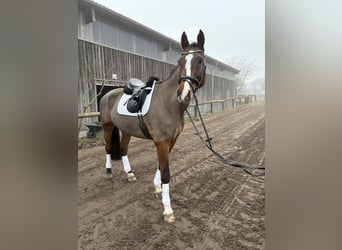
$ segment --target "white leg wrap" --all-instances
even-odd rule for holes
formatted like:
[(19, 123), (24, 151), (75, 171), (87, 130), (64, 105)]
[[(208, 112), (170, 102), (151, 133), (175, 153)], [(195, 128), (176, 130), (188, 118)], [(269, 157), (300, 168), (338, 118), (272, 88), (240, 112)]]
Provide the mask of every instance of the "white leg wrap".
[(111, 159), (111, 155), (110, 154), (106, 154), (106, 168), (112, 169), (110, 168), (112, 168)]
[(173, 215), (173, 211), (170, 205), (168, 206), (164, 206), (163, 216), (164, 215)]
[(122, 160), (124, 168), (124, 171), (127, 173), (131, 171), (131, 168), (127, 155), (123, 156), (122, 155)]
[(168, 206), (172, 207), (171, 206), (170, 202), (169, 189), (169, 184), (162, 184), (162, 202), (164, 206), (164, 208)]
[(155, 192), (156, 194), (160, 194), (162, 192), (161, 185), (161, 178), (160, 171), (158, 168), (155, 174), (154, 180)]
[(173, 223), (175, 221), (175, 217), (172, 210), (171, 205), (169, 194), (169, 184), (162, 184), (162, 201), (164, 208), (163, 214), (164, 218), (165, 221), (169, 223)]
[(157, 186), (160, 187), (161, 185), (161, 178), (160, 171), (158, 168), (155, 174), (154, 180), (154, 184), (157, 188)]

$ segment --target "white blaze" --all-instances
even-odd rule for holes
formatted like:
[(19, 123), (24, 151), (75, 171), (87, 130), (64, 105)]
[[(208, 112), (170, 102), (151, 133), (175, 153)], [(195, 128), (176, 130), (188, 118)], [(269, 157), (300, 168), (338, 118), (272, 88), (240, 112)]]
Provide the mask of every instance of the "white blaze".
[(185, 58), (186, 62), (185, 66), (186, 72), (186, 76), (191, 76), (191, 61), (193, 57), (193, 55), (192, 54), (188, 54), (188, 56), (187, 54)]
[[(193, 56), (191, 53), (187, 55), (186, 54), (185, 59), (186, 63), (185, 64), (186, 76), (191, 76), (191, 63)], [(183, 89), (181, 95), (181, 100), (184, 100), (187, 95), (188, 95), (191, 88), (191, 87), (188, 81), (185, 81), (184, 84)]]
[(183, 86), (183, 90), (181, 96), (181, 100), (184, 100), (186, 96), (187, 96), (189, 92), (191, 87), (190, 86), (188, 82), (189, 81), (185, 81)]

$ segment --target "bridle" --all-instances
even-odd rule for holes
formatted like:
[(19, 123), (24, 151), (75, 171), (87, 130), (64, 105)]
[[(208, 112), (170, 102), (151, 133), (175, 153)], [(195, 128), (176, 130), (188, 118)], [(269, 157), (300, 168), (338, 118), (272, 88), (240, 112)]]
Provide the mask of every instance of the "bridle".
[[(196, 85), (196, 86), (195, 90), (190, 83), (190, 85), (194, 92), (198, 89), (203, 76), (205, 75), (206, 71), (206, 66), (203, 62), (202, 72), (201, 75), (197, 78), (190, 76), (185, 75), (180, 77), (179, 80), (178, 84), (180, 84), (181, 81), (185, 81), (188, 80), (192, 82)], [(204, 51), (202, 50), (191, 50), (187, 52), (182, 52), (181, 54), (182, 56), (190, 54), (199, 53), (204, 53)]]

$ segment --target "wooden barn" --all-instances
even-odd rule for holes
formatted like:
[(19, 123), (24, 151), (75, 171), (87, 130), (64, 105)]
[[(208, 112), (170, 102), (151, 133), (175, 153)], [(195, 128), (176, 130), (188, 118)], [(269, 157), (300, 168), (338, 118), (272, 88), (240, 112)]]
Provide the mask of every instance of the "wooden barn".
[[(98, 111), (98, 103), (103, 94), (109, 90), (119, 86), (124, 86), (129, 79), (133, 77), (146, 81), (151, 76), (156, 76), (165, 80), (175, 66), (180, 55), (181, 49), (179, 42), (172, 39), (137, 22), (103, 6), (95, 2), (88, 0), (78, 0), (78, 40), (79, 70), (78, 91), (79, 95), (78, 106), (79, 113), (88, 112), (94, 112)], [(207, 72), (205, 85), (198, 93), (199, 102), (211, 100), (222, 99), (233, 96), (235, 75), (240, 71), (207, 55), (206, 56)], [(205, 112), (209, 109), (205, 105), (200, 107)], [(96, 121), (97, 117), (86, 119)]]

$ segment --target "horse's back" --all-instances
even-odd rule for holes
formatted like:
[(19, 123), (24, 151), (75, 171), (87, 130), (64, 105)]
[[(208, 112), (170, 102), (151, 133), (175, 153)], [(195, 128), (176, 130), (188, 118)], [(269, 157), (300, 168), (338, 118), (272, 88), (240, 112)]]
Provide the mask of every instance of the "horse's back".
[(117, 88), (108, 92), (101, 98), (99, 107), (100, 113), (100, 119), (102, 123), (106, 122), (111, 120), (111, 111), (114, 106), (119, 99), (122, 95), (123, 93), (123, 89), (121, 88)]

